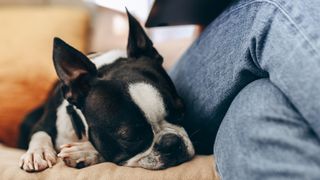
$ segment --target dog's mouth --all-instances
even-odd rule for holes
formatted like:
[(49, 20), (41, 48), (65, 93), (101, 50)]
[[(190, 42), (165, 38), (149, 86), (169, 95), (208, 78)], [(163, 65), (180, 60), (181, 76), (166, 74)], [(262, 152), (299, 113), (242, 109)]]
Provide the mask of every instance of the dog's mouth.
[(149, 153), (145, 154), (145, 156), (138, 157), (131, 159), (123, 164), (124, 166), (133, 167), (139, 167), (152, 170), (159, 170), (171, 167), (176, 166), (191, 159), (192, 159), (193, 155), (187, 154), (186, 153), (173, 156), (170, 154), (162, 154), (156, 151), (150, 151)]
[(145, 151), (136, 155), (125, 162), (121, 163), (125, 166), (134, 167), (141, 167), (146, 169), (157, 170), (163, 169), (178, 165), (182, 163), (192, 159), (195, 153), (193, 146), (187, 134), (183, 128), (178, 127), (170, 128), (165, 129), (159, 133), (155, 135), (154, 140), (151, 146)]

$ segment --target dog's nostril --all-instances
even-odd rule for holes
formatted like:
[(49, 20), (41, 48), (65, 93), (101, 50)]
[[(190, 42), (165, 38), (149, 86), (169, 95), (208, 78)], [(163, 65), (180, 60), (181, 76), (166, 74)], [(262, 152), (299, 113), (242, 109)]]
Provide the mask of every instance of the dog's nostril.
[(78, 169), (80, 169), (85, 167), (85, 163), (82, 161), (78, 163), (77, 162), (76, 167)]
[(178, 151), (180, 151), (179, 150), (183, 143), (182, 139), (178, 136), (174, 134), (166, 134), (162, 136), (159, 142), (160, 143), (157, 143), (155, 147), (159, 152), (164, 153), (172, 153)]

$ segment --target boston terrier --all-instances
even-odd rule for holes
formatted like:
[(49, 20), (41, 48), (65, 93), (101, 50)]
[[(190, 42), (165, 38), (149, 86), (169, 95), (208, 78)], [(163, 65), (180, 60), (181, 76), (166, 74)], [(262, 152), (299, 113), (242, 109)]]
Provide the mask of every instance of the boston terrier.
[(52, 166), (57, 162), (57, 158), (62, 158), (67, 166), (79, 168), (103, 162), (112, 162), (120, 165), (132, 167), (140, 167), (153, 170), (166, 168), (180, 164), (191, 159), (196, 152), (185, 130), (180, 124), (184, 113), (184, 106), (181, 99), (177, 93), (173, 83), (162, 66), (163, 58), (157, 51), (136, 19), (127, 11), (129, 22), (129, 34), (127, 48), (127, 52), (116, 50), (101, 54), (94, 54), (86, 56), (60, 39), (54, 38), (53, 61), (55, 69), (60, 81), (56, 83), (45, 102), (26, 117), (22, 126), (20, 146), (27, 148), (27, 152), (21, 156), (19, 165), (22, 169), (29, 172), (36, 171), (41, 171)]

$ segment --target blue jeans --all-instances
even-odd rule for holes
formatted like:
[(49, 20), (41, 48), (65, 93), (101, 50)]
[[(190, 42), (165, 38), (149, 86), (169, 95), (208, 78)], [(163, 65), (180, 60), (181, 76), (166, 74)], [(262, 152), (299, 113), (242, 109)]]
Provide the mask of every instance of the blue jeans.
[(213, 144), (218, 171), (222, 179), (320, 179), (320, 0), (237, 0), (232, 3), (220, 16), (211, 23), (187, 51), (170, 73), (179, 93), (186, 102), (186, 117), (184, 124), (199, 153), (212, 153)]

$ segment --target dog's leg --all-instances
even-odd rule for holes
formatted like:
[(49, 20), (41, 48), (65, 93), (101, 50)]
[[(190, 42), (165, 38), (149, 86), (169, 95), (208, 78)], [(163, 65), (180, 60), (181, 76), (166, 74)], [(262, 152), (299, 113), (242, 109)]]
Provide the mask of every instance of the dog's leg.
[(103, 157), (101, 156), (89, 141), (84, 141), (86, 142), (78, 142), (67, 144), (60, 146), (61, 150), (57, 157), (59, 157), (63, 159), (66, 165), (71, 166), (69, 167), (81, 168), (99, 163), (104, 161)]
[(38, 131), (32, 135), (27, 152), (21, 156), (20, 160), (19, 165), (23, 170), (28, 171), (41, 171), (49, 167), (52, 167), (56, 162), (57, 157), (56, 156), (56, 151), (54, 150), (51, 138), (46, 132), (42, 131)]

